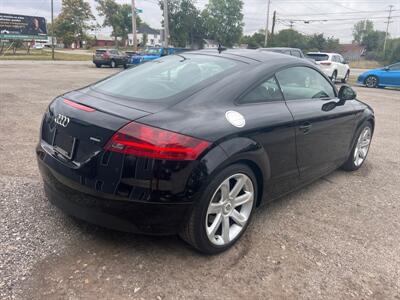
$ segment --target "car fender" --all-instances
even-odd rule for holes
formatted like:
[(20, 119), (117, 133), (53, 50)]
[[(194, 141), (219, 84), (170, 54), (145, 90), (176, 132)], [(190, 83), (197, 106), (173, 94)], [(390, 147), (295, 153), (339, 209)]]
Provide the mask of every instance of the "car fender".
[(205, 166), (208, 174), (208, 178), (214, 178), (213, 174), (215, 174), (229, 165), (240, 162), (249, 165), (254, 172), (257, 178), (259, 189), (258, 202), (259, 204), (263, 196), (263, 190), (271, 175), (270, 166), (270, 160), (267, 151), (263, 148), (261, 144), (254, 140), (246, 137), (242, 137), (238, 136), (238, 137), (231, 138), (223, 141), (218, 144), (201, 158), (201, 165)]

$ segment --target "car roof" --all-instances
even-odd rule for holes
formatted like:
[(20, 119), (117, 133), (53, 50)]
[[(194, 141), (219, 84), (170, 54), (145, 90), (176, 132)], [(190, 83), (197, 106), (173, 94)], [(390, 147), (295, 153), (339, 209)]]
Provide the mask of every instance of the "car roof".
[(289, 62), (296, 62), (303, 61), (302, 59), (284, 54), (268, 51), (264, 51), (249, 49), (230, 49), (220, 52), (216, 49), (205, 49), (198, 51), (193, 51), (182, 53), (183, 56), (186, 53), (201, 54), (206, 55), (217, 56), (227, 58), (238, 61), (241, 61), (248, 64), (260, 64), (268, 62), (271, 65), (282, 63), (283, 60)]
[(342, 55), (338, 53), (324, 52), (309, 52), (306, 54), (313, 54), (328, 55)]
[(298, 48), (284, 47), (268, 47), (266, 48), (259, 48), (258, 50), (262, 51), (265, 50), (298, 50), (302, 51)]

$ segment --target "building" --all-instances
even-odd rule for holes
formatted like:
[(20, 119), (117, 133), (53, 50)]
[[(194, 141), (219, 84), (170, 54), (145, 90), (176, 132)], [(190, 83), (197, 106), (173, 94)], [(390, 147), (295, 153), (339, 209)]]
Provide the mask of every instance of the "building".
[(353, 43), (354, 44), (344, 44), (340, 45), (341, 47), (341, 51), (340, 51), (343, 57), (347, 60), (351, 61), (360, 60), (366, 53), (366, 49), (364, 46)]
[[(137, 41), (138, 45), (143, 47), (146, 46), (159, 46), (162, 44), (161, 33), (160, 35), (161, 30), (157, 30), (152, 28), (146, 24), (142, 24), (138, 27), (137, 32)], [(129, 43), (129, 47), (133, 45), (133, 36), (132, 34), (128, 34)], [(144, 35), (147, 35), (147, 41), (145, 45), (141, 45), (143, 44), (143, 39)]]
[(98, 35), (96, 36), (95, 37), (94, 46), (97, 47), (111, 47), (115, 46), (115, 38), (110, 36), (106, 36)]

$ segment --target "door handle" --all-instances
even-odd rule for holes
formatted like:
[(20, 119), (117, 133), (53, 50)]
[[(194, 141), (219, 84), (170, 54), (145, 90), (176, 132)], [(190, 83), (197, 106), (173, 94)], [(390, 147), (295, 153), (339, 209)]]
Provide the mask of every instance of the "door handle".
[(299, 126), (299, 130), (303, 131), (304, 134), (308, 134), (311, 131), (312, 125), (310, 122), (307, 122), (303, 123), (303, 124)]

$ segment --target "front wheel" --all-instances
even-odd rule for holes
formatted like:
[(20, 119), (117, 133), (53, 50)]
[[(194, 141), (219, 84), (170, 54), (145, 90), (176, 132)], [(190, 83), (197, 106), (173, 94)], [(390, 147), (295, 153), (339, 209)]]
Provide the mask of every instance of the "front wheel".
[(372, 137), (372, 127), (370, 122), (366, 122), (361, 128), (358, 135), (350, 155), (345, 163), (343, 164), (342, 169), (349, 171), (353, 171), (359, 169), (362, 165), (366, 159), (369, 149)]
[(371, 76), (368, 76), (365, 80), (365, 85), (369, 88), (375, 88), (377, 87), (379, 82), (377, 77), (375, 76), (369, 75)]
[(203, 253), (212, 254), (223, 252), (232, 246), (241, 236), (245, 231), (250, 221), (255, 205), (257, 197), (257, 182), (254, 173), (247, 165), (241, 164), (235, 164), (226, 168), (214, 177), (205, 190), (201, 199), (197, 202), (185, 227), (180, 236), (195, 248)]

